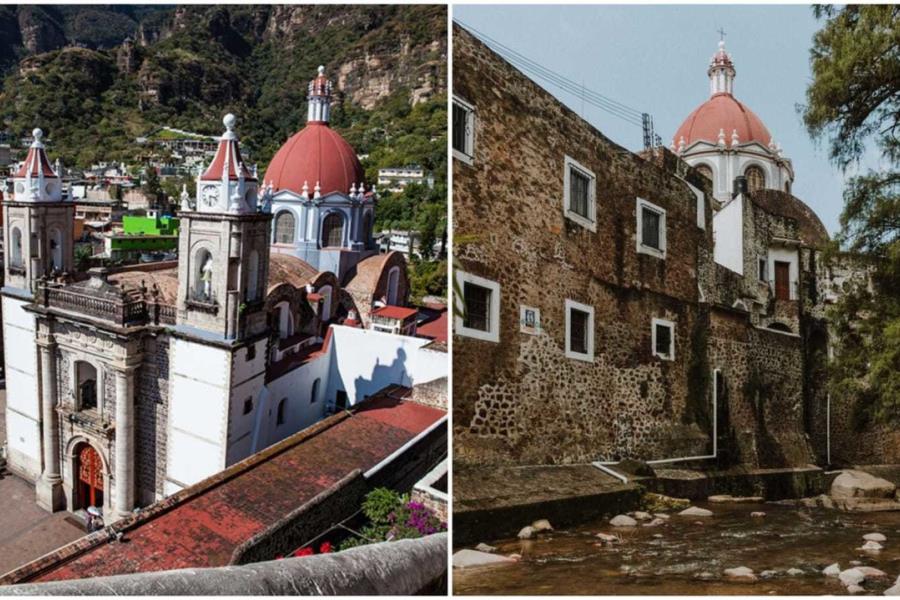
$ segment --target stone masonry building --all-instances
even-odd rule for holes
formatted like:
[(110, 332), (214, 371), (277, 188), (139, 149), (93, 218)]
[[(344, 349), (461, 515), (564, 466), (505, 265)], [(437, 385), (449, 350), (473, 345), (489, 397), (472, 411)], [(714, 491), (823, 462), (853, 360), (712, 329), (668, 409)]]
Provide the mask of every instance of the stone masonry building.
[(636, 154), (618, 146), (466, 31), (454, 27), (453, 167), (456, 289), (461, 291), (454, 331), (454, 459), (457, 466), (562, 464), (617, 461), (627, 458), (664, 462), (695, 459), (722, 466), (784, 467), (826, 462), (830, 435), (831, 462), (859, 460), (859, 448), (841, 433), (846, 423), (827, 425), (829, 405), (823, 376), (828, 354), (827, 304), (836, 299), (821, 252), (829, 236), (814, 212), (790, 193), (794, 170), (759, 118), (733, 97), (735, 66), (721, 44), (709, 65), (710, 99), (690, 115), (678, 132), (672, 149), (655, 148)]

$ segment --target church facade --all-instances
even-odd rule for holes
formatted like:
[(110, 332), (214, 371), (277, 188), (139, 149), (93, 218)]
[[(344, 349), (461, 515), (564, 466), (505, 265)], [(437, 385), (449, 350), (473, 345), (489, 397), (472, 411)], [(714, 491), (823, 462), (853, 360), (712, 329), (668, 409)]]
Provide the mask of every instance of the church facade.
[(735, 66), (721, 43), (708, 66), (710, 97), (679, 126), (670, 149), (655, 147), (636, 154), (616, 145), (459, 26), (454, 30), (453, 168), (457, 309), (454, 331), (454, 461), (456, 466), (608, 463), (631, 457), (657, 464), (685, 461), (724, 466), (782, 467), (859, 461), (890, 462), (898, 438), (882, 430), (853, 435), (842, 408), (831, 406), (823, 383), (830, 348), (827, 306), (841, 295), (835, 277), (865, 277), (865, 272), (850, 267), (844, 272), (824, 263), (821, 255), (829, 235), (814, 212), (791, 192), (793, 165), (757, 116), (734, 96)]
[[(241, 157), (235, 117), (227, 114), (215, 158), (198, 178), (194, 192), (182, 191), (178, 261), (76, 273), (73, 265), (72, 225), (74, 205), (64, 199), (59, 174), (51, 165), (37, 129), (27, 158), (14, 177), (12, 198), (4, 202), (5, 282), (2, 292), (4, 341), (19, 351), (6, 354), (8, 467), (36, 484), (37, 502), (47, 510), (100, 508), (108, 523), (187, 487), (312, 424), (391, 385), (439, 384), (447, 374), (446, 352), (429, 346), (429, 340), (368, 330), (368, 314), (380, 305), (406, 306), (408, 295), (405, 262), (399, 254), (377, 255), (368, 244), (376, 199), (374, 190), (366, 184), (355, 152), (328, 125), (331, 85), (321, 71), (310, 85), (310, 119), (304, 131), (317, 129), (346, 146), (336, 161), (333, 146), (306, 146), (283, 157), (280, 167), (271, 166), (263, 184)], [(298, 211), (290, 244), (273, 234), (273, 223), (287, 210)]]

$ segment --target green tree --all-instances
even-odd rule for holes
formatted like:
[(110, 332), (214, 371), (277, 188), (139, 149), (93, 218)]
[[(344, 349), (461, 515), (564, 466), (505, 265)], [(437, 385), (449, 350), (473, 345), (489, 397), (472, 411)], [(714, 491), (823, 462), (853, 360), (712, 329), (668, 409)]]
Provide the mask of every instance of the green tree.
[(845, 172), (858, 165), (871, 144), (879, 152), (881, 168), (849, 177), (844, 193), (844, 206), (840, 220), (841, 229), (828, 255), (833, 261), (847, 254), (858, 264), (871, 264), (874, 293), (869, 293), (865, 286), (853, 286), (832, 311), (838, 353), (830, 369), (829, 388), (834, 396), (856, 400), (858, 424), (872, 418), (882, 422), (900, 422), (900, 138), (900, 7), (893, 5), (850, 5), (840, 8), (829, 6), (813, 8), (824, 25), (814, 36), (811, 58), (813, 80), (807, 88), (807, 105), (801, 109), (805, 123), (814, 139), (827, 139), (831, 160)]

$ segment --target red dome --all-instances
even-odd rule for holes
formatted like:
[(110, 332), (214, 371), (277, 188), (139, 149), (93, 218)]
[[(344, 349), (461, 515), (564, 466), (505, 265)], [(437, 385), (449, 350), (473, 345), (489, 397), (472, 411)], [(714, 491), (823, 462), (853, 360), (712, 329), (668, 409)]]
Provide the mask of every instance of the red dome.
[(678, 129), (674, 137), (674, 146), (679, 147), (683, 136), (686, 147), (697, 141), (702, 140), (715, 144), (717, 143), (720, 130), (724, 131), (726, 144), (731, 145), (732, 132), (736, 130), (739, 144), (754, 141), (767, 146), (771, 140), (771, 135), (761, 120), (748, 108), (728, 93), (720, 93), (713, 96), (692, 112)]
[(323, 122), (310, 122), (307, 126), (289, 139), (277, 152), (270, 163), (264, 177), (264, 184), (271, 183), (275, 192), (287, 189), (301, 195), (305, 181), (307, 185), (311, 195), (318, 182), (322, 196), (334, 192), (349, 193), (351, 186), (358, 185), (364, 181), (364, 172), (354, 150), (343, 137)]

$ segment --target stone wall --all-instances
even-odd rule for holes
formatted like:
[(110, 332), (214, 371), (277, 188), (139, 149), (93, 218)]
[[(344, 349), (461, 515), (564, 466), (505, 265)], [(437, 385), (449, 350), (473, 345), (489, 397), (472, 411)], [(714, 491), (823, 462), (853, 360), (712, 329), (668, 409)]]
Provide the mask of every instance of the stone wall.
[(155, 337), (147, 337), (144, 343), (145, 351), (143, 364), (135, 373), (135, 390), (134, 399), (136, 415), (135, 444), (135, 466), (136, 502), (142, 506), (150, 504), (163, 496), (166, 464), (169, 375), (169, 339), (165, 334)]
[(715, 392), (717, 410), (719, 463), (723, 466), (740, 463), (748, 466), (768, 468), (796, 466), (814, 462), (813, 454), (804, 430), (803, 373), (803, 348), (800, 336), (753, 327), (747, 314), (715, 308), (711, 313), (709, 340), (709, 367), (720, 371), (721, 382)]
[[(483, 464), (545, 464), (611, 460), (626, 456), (653, 459), (702, 452), (709, 439), (692, 417), (693, 398), (709, 395), (688, 377), (697, 354), (692, 347), (699, 309), (698, 277), (711, 278), (712, 219), (709, 205), (704, 208), (706, 229), (698, 228), (696, 197), (683, 180), (656, 159), (634, 155), (611, 141), (458, 27), (455, 42), (455, 93), (476, 107), (474, 164), (454, 160), (455, 253), (463, 271), (500, 283), (500, 343), (454, 335), (454, 440), (456, 461)], [(570, 156), (596, 174), (596, 233), (563, 216), (564, 156)], [(565, 357), (565, 302), (567, 298), (594, 307), (595, 359), (590, 363)], [(639, 196), (666, 210), (666, 259), (636, 252), (636, 201)], [(654, 317), (675, 321), (675, 359), (667, 362), (651, 355), (651, 324)], [(520, 306), (540, 308), (541, 331), (536, 335), (520, 332)], [(687, 168), (682, 175), (710, 196), (710, 181)]]

